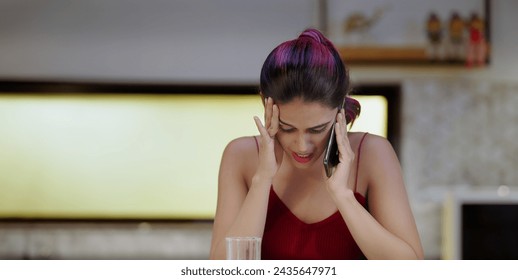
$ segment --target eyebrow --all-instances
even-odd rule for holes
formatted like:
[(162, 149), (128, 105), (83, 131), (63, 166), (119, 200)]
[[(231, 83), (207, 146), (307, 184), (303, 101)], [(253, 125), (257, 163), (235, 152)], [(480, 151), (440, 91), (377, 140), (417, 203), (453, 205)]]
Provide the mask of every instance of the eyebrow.
[[(316, 129), (321, 128), (328, 125), (328, 124), (333, 121), (331, 121), (318, 125), (308, 128), (309, 129)], [(295, 126), (290, 124), (283, 121), (279, 118), (279, 123), (282, 125), (293, 127), (295, 127)]]

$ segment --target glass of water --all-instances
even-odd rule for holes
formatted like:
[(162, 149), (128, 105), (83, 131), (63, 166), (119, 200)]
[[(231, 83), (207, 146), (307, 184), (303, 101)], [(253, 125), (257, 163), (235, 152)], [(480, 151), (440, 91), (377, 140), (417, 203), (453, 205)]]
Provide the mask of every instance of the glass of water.
[(261, 245), (262, 239), (259, 237), (226, 237), (226, 260), (261, 260)]

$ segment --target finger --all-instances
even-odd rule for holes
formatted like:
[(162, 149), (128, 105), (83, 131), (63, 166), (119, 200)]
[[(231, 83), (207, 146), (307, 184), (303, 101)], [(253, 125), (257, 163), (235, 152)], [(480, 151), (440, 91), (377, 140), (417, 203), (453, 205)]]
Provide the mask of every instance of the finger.
[(342, 108), (341, 110), (342, 118), (343, 126), (345, 135), (346, 133), (347, 135), (347, 127), (346, 114), (345, 109)]
[(347, 132), (346, 122), (345, 118), (345, 114), (343, 110), (343, 109), (338, 113), (337, 117), (337, 121), (339, 124), (341, 128), (342, 134), (344, 136), (346, 136)]
[(270, 137), (274, 137), (278, 131), (279, 125), (279, 111), (278, 106), (274, 104), (272, 110), (272, 114), (271, 123), (269, 127), (268, 126), (268, 130)]
[[(337, 122), (335, 129), (336, 130), (337, 142), (339, 144), (341, 143), (343, 147), (344, 148), (345, 148), (344, 152), (347, 152), (352, 151), (351, 149), (349, 140), (347, 136), (347, 133), (342, 126), (338, 123)], [(337, 135), (341, 135), (340, 137)]]
[(265, 127), (263, 125), (259, 117), (255, 116), (254, 115), (254, 120), (257, 127), (262, 137), (264, 137), (269, 136), (267, 131)]
[(266, 101), (265, 114), (265, 127), (268, 128), (269, 128), (271, 124), (271, 120), (273, 108), (273, 99), (267, 97)]
[(344, 162), (349, 159), (349, 160), (353, 158), (354, 156), (347, 136), (343, 134), (344, 130), (340, 124), (336, 122), (335, 126), (336, 134), (337, 147), (338, 146), (340, 162)]

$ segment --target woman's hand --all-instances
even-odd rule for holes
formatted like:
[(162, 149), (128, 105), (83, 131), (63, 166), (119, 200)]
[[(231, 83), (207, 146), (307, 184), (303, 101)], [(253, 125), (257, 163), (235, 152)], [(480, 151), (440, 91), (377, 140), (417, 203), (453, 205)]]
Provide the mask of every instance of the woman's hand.
[(279, 127), (279, 113), (278, 106), (273, 103), (273, 98), (266, 98), (265, 103), (265, 127), (257, 116), (254, 116), (254, 119), (261, 136), (259, 151), (259, 166), (256, 172), (255, 176), (260, 176), (266, 179), (272, 179), (278, 170), (278, 166), (275, 155), (275, 135), (277, 134)]
[(345, 119), (345, 111), (343, 108), (337, 115), (337, 122), (333, 125), (335, 125), (335, 132), (336, 138), (339, 154), (339, 162), (334, 171), (332, 176), (327, 179), (326, 183), (328, 190), (331, 194), (335, 196), (339, 195), (349, 189), (348, 183), (351, 167), (354, 161), (355, 154), (352, 150), (349, 140), (347, 136), (347, 127)]

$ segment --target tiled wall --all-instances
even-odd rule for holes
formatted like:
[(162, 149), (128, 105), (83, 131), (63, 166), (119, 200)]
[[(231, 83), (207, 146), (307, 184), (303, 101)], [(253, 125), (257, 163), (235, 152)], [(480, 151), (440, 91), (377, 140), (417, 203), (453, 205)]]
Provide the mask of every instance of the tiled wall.
[(518, 186), (518, 123), (518, 83), (489, 81), (475, 78), (443, 78), (414, 78), (403, 81), (403, 119), (401, 160), (414, 211), (427, 258), (441, 258), (441, 208), (445, 193), (458, 188), (483, 188), (496, 189), (499, 185)]
[(515, 170), (518, 165), (518, 139), (518, 84), (501, 83), (472, 80), (446, 79), (435, 80), (415, 79), (404, 83), (403, 153), (409, 184), (419, 186), (442, 185), (514, 185), (518, 183), (518, 174)]

